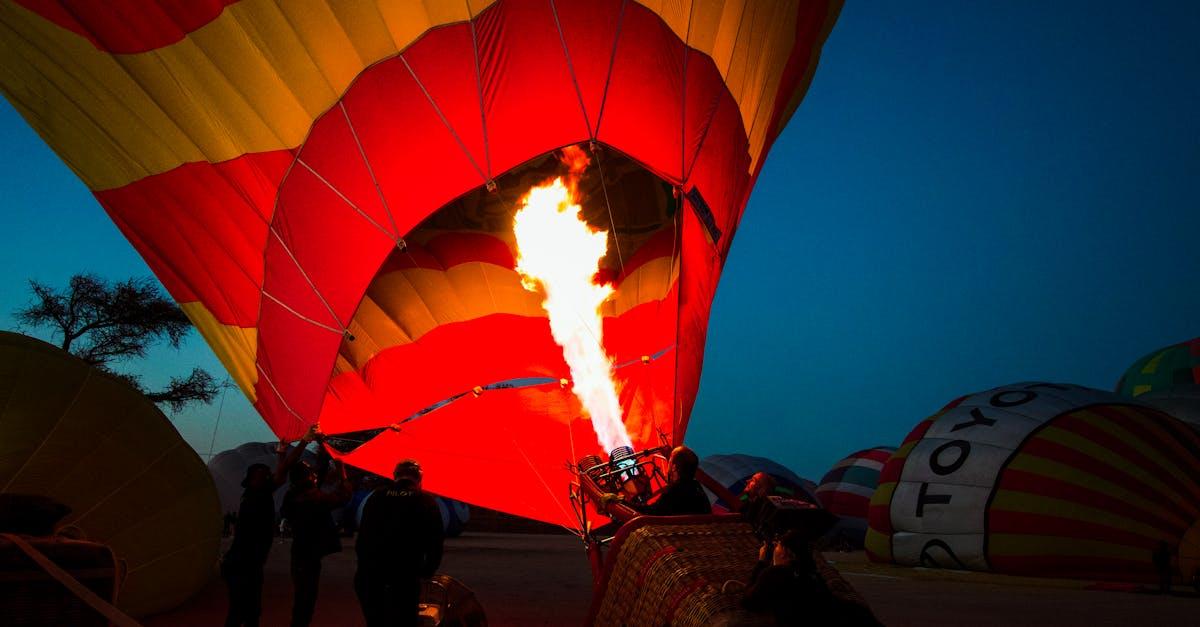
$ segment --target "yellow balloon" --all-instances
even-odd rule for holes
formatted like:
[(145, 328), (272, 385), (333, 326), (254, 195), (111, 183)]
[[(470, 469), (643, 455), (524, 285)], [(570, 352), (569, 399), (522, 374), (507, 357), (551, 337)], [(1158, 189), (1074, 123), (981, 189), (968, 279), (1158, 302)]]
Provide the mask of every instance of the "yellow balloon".
[(60, 501), (73, 509), (62, 524), (76, 527), (89, 540), (107, 544), (124, 563), (126, 576), (116, 605), (135, 617), (168, 610), (192, 596), (215, 575), (219, 553), (221, 524), (217, 493), (205, 465), (153, 403), (126, 383), (45, 342), (14, 333), (0, 333), (0, 493), (37, 493)]

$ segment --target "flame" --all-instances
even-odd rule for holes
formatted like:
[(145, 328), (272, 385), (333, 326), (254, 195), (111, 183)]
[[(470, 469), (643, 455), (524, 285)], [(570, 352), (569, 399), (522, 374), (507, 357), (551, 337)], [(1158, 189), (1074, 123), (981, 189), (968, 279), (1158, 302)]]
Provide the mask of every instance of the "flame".
[(607, 254), (608, 231), (593, 229), (582, 217), (577, 198), (578, 177), (591, 161), (583, 150), (573, 146), (563, 150), (563, 161), (569, 173), (565, 180), (561, 177), (531, 189), (521, 201), (521, 207), (513, 217), (518, 253), (516, 268), (526, 289), (546, 293), (542, 306), (547, 312), (553, 338), (563, 349), (564, 358), (571, 371), (574, 392), (590, 416), (599, 441), (606, 451), (631, 444), (622, 420), (622, 414), (614, 380), (612, 361), (603, 348), (601, 306), (613, 292), (611, 285), (595, 283), (600, 260)]

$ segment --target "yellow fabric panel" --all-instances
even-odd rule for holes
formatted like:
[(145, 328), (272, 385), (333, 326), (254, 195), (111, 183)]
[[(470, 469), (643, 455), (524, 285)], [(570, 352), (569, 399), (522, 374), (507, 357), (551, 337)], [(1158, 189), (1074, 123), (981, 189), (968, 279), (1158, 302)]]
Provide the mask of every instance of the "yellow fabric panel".
[(1149, 525), (1108, 510), (1099, 509), (1070, 501), (1009, 490), (999, 490), (995, 494), (990, 507), (991, 511), (1006, 511), (1053, 516), (1085, 523), (1099, 524), (1136, 534), (1151, 540), (1169, 539), (1160, 531)]
[(1134, 464), (1110, 450), (1076, 434), (1057, 427), (1052, 424), (1041, 431), (1038, 437), (1066, 446), (1117, 469), (1151, 487), (1176, 502), (1182, 502), (1182, 495), (1178, 495), (1174, 490), (1157, 479), (1154, 474)]
[[(174, 44), (145, 53), (114, 55), (95, 49), (90, 42), (10, 2), (0, 5), (0, 90), (92, 190), (112, 189), (188, 162), (227, 160), (246, 153), (292, 148), (301, 143), (315, 118), (330, 107), (364, 68), (405, 48), (430, 28), (467, 19), (493, 3), (487, 0), (434, 0), (374, 3), (345, 0), (244, 0), (225, 9), (217, 18)], [(643, 2), (663, 18), (680, 38), (714, 59), (739, 106), (749, 134), (752, 166), (757, 162), (766, 136), (779, 82), (794, 40), (798, 0), (762, 2), (708, 0)]]
[[(1181, 478), (1184, 485), (1192, 488), (1191, 498), (1186, 500), (1193, 503), (1200, 501), (1200, 489), (1190, 478), (1194, 476), (1191, 468), (1183, 469), (1171, 461), (1159, 448), (1103, 417), (1089, 411), (1075, 412), (1077, 416), (1089, 417), (1092, 425), (1116, 438), (1167, 471), (1169, 476)], [(1161, 431), (1152, 420), (1146, 420), (1144, 416), (1134, 412), (1131, 408), (1117, 406), (1113, 408), (1134, 420), (1142, 422), (1143, 427), (1153, 432), (1157, 431), (1163, 441), (1169, 441), (1172, 436)]]
[(228, 371), (231, 377), (252, 403), (257, 401), (255, 388), (258, 378), (258, 371), (256, 367), (257, 339), (257, 329), (221, 324), (201, 302), (180, 303), (181, 308)]
[(1166, 352), (1160, 352), (1148, 361), (1141, 371), (1142, 374), (1155, 374), (1159, 364), (1165, 353)]
[(220, 510), (211, 477), (203, 463), (154, 404), (125, 383), (45, 343), (13, 333), (0, 333), (0, 424), (4, 424), (4, 437), (0, 439), (0, 492), (43, 494), (73, 508), (64, 523), (78, 528), (87, 539), (109, 544), (129, 568), (117, 605), (136, 617), (172, 608), (199, 591), (215, 574), (220, 545)]
[(1152, 385), (1140, 384), (1134, 387), (1133, 391), (1133, 395), (1135, 397), (1148, 392), (1152, 390)]
[(1058, 557), (1106, 558), (1144, 562), (1149, 562), (1150, 552), (1142, 547), (1133, 547), (1080, 538), (1018, 534), (989, 534), (988, 539), (988, 556), (1025, 557), (1037, 557), (1041, 556)]
[(1011, 461), (1008, 468), (1053, 478), (1086, 489), (1093, 490), (1123, 501), (1131, 506), (1182, 526), (1189, 524), (1175, 504), (1171, 504), (1154, 501), (1095, 475), (1065, 464), (1026, 453), (1021, 453)]
[[(864, 541), (864, 547), (883, 561), (892, 562), (891, 536), (869, 526)], [(874, 492), (870, 501), (870, 506), (884, 506), (889, 508), (897, 485), (897, 482), (887, 482), (879, 484)]]
[[(479, 262), (456, 264), (445, 271), (425, 268), (407, 268), (382, 274), (374, 280), (348, 328), (356, 338), (354, 342), (343, 342), (334, 375), (362, 367), (370, 358), (383, 349), (412, 342), (439, 325), (466, 321), (497, 313), (543, 318), (542, 295), (525, 290), (516, 271), (496, 265)], [(669, 258), (664, 257), (649, 261), (627, 276), (603, 307), (602, 316), (618, 316), (641, 304), (663, 300), (677, 277), (678, 269), (672, 270)]]
[(756, 1), (752, 0), (648, 0), (639, 2), (659, 15), (681, 40), (712, 58), (738, 104), (749, 139), (752, 170), (759, 159), (774, 108), (777, 91), (795, 39), (799, 0)]
[[(467, 3), (433, 0), (387, 3), (382, 7), (363, 2), (242, 0), (177, 43), (145, 53), (114, 55), (96, 49), (90, 42), (13, 3), (0, 3), (0, 89), (36, 130), (92, 190), (111, 189), (188, 162), (227, 160), (246, 153), (292, 148), (302, 143), (314, 119), (334, 104), (361, 69), (406, 47), (431, 27), (467, 18)], [(491, 3), (473, 2), (473, 13)]]
[(603, 304), (602, 314), (606, 317), (619, 316), (641, 304), (664, 299), (678, 277), (679, 265), (669, 257), (659, 257), (646, 262), (624, 278), (611, 298)]

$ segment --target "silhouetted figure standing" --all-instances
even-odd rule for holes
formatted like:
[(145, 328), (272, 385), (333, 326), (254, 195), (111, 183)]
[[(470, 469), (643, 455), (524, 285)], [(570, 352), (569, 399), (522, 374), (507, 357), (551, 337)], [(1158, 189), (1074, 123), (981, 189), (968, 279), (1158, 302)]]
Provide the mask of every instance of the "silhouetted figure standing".
[(276, 515), (273, 493), (284, 483), (289, 469), (299, 458), (308, 442), (315, 436), (311, 429), (289, 454), (287, 442), (280, 442), (278, 450), (279, 460), (273, 474), (266, 464), (254, 464), (249, 467), (241, 485), (245, 488), (236, 518), (229, 522), (233, 523), (233, 543), (222, 559), (221, 572), (229, 591), (229, 607), (225, 623), (226, 627), (255, 627), (260, 623), (263, 568), (274, 540)]
[(358, 564), (355, 580), (355, 587), (368, 627), (405, 625), (412, 626), (418, 625), (418, 609), (422, 579), (433, 576), (440, 563), (443, 547), (443, 532), (441, 516), (435, 498), (421, 489), (421, 468), (414, 460), (404, 460), (397, 465), (393, 475), (394, 481), (375, 489), (364, 504), (356, 545)]
[[(350, 486), (341, 462), (334, 462), (338, 481), (334, 492), (325, 492), (320, 489), (324, 475), (328, 474), (329, 466), (328, 454), (322, 447), (318, 456), (320, 473), (303, 461), (290, 469), (291, 486), (284, 498), (281, 513), (288, 521), (292, 529), (291, 570), (294, 592), (291, 625), (295, 627), (305, 627), (310, 624), (317, 599), (322, 561), (323, 556), (341, 551), (340, 537), (331, 515), (332, 511), (344, 505), (350, 499)], [(320, 441), (321, 435), (317, 431), (316, 437)]]

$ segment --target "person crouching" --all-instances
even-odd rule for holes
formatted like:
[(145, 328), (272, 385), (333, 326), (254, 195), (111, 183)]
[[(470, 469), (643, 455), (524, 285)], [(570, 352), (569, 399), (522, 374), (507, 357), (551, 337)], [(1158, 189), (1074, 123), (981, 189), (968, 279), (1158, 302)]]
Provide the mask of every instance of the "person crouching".
[(417, 626), (422, 578), (432, 577), (440, 564), (443, 548), (443, 530), (440, 512), (434, 497), (421, 489), (422, 474), (419, 464), (412, 460), (404, 460), (395, 467), (393, 481), (374, 490), (364, 504), (356, 543), (357, 565), (355, 588), (368, 627), (403, 625)]

